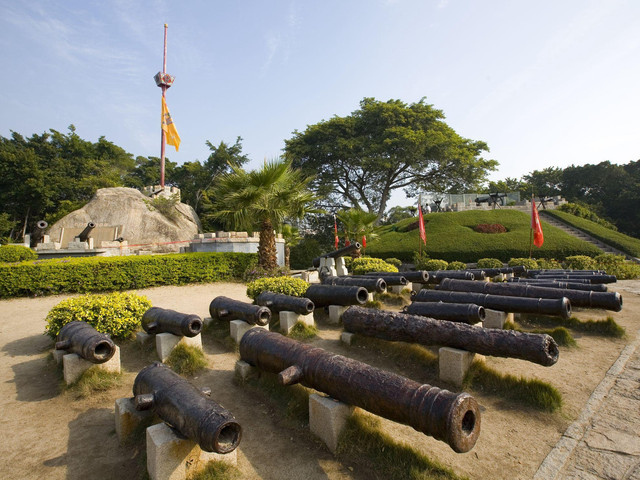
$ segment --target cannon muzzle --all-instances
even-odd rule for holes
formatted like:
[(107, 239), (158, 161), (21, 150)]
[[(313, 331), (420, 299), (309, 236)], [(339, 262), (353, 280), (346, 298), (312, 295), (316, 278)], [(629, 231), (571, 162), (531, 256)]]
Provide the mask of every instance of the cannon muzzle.
[(318, 284), (311, 284), (303, 296), (312, 300), (316, 308), (332, 305), (340, 305), (344, 306), (353, 305), (363, 305), (368, 301), (369, 295), (366, 288), (357, 286), (346, 286)]
[(261, 306), (268, 307), (271, 312), (290, 311), (298, 314), (305, 315), (313, 312), (315, 307), (313, 302), (307, 298), (298, 297), (276, 293), (265, 291), (260, 293), (256, 299), (256, 304)]
[(271, 313), (270, 309), (264, 306), (250, 304), (223, 296), (218, 296), (210, 303), (209, 310), (212, 319), (229, 320), (239, 319), (251, 324), (263, 326), (269, 324), (271, 317)]
[(48, 226), (48, 222), (41, 220), (36, 223), (35, 227), (32, 231), (30, 235), (30, 248), (36, 248), (37, 244), (41, 242), (44, 236), (44, 231)]
[(97, 225), (93, 222), (88, 222), (88, 224), (78, 236), (79, 240), (82, 242), (84, 242), (88, 240), (92, 231), (96, 226)]
[(148, 334), (169, 333), (179, 336), (192, 337), (197, 336), (201, 331), (203, 327), (203, 322), (201, 318), (194, 314), (185, 314), (173, 310), (157, 307), (153, 307), (145, 312), (141, 320), (142, 327)]
[(92, 363), (99, 364), (104, 363), (111, 359), (115, 353), (116, 347), (113, 341), (105, 334), (97, 332), (94, 327), (85, 322), (79, 321), (73, 321), (64, 325), (58, 334), (55, 346), (55, 350), (66, 350), (71, 353), (75, 353), (86, 360)]

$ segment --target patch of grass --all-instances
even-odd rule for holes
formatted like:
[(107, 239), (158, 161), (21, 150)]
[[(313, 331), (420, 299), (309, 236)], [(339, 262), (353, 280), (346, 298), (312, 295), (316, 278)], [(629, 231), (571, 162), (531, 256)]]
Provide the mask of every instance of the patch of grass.
[(360, 335), (356, 335), (354, 338), (357, 345), (363, 346), (384, 352), (384, 355), (390, 358), (400, 365), (419, 365), (422, 370), (426, 367), (437, 369), (438, 364), (438, 356), (419, 344), (410, 344), (402, 342), (393, 342)]
[(372, 300), (374, 301), (368, 300), (363, 306), (363, 307), (368, 308), (379, 310), (381, 310), (383, 306), (381, 302), (377, 300)]
[(555, 317), (527, 315), (525, 320), (530, 323), (535, 323), (543, 325), (556, 325), (561, 324), (561, 326), (566, 327), (578, 332), (590, 333), (617, 338), (622, 338), (626, 336), (626, 331), (610, 316), (603, 320), (590, 320), (582, 321), (573, 316), (565, 320)]
[(208, 365), (202, 349), (190, 345), (178, 344), (171, 352), (166, 362), (174, 371), (182, 375), (192, 376), (203, 369)]
[(212, 319), (206, 327), (204, 328), (203, 333), (225, 349), (230, 352), (238, 352), (238, 346), (230, 336), (230, 326), (229, 321), (225, 321)]
[(288, 337), (301, 341), (305, 341), (310, 340), (316, 337), (318, 333), (318, 329), (313, 325), (308, 325), (302, 322), (297, 322), (289, 333)]
[(242, 474), (238, 468), (222, 461), (211, 461), (206, 464), (204, 468), (194, 474), (189, 476), (189, 480), (238, 480), (242, 478)]
[(374, 293), (374, 299), (385, 304), (390, 305), (399, 306), (403, 306), (411, 302), (408, 298), (410, 296), (410, 292), (406, 295), (389, 292), (384, 292), (382, 293)]
[(336, 453), (339, 460), (345, 464), (355, 464), (358, 468), (370, 473), (372, 478), (407, 479), (459, 479), (464, 478), (457, 475), (450, 469), (432, 460), (423, 454), (415, 450), (408, 445), (396, 442), (392, 437), (381, 431), (379, 418), (357, 411), (348, 419), (344, 429), (340, 436)]
[(512, 322), (508, 322), (504, 324), (504, 329), (528, 332), (531, 333), (546, 334), (551, 336), (559, 346), (573, 347), (578, 346), (573, 337), (565, 327), (557, 327), (553, 329), (535, 329), (530, 331), (522, 329), (518, 324)]
[(121, 384), (122, 374), (115, 372), (105, 370), (97, 366), (93, 366), (84, 372), (78, 380), (72, 384), (66, 387), (66, 391), (76, 399), (86, 398), (96, 393), (107, 391)]
[(474, 361), (466, 375), (463, 384), (463, 388), (471, 388), (479, 392), (492, 395), (543, 411), (554, 412), (562, 407), (562, 397), (559, 391), (551, 385), (538, 379), (529, 379), (508, 374), (502, 374), (488, 367), (484, 362)]
[(259, 376), (248, 379), (246, 385), (253, 389), (264, 394), (270, 402), (288, 418), (303, 424), (308, 424), (308, 410), (309, 396), (313, 391), (299, 384), (288, 386), (283, 386), (278, 383), (277, 375), (266, 372), (260, 372)]

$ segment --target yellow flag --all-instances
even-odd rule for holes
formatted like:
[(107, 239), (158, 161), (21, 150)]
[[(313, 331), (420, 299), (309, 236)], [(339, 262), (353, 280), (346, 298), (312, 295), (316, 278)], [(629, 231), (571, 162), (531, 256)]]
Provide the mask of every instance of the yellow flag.
[(169, 111), (164, 97), (162, 97), (162, 116), (161, 123), (162, 129), (165, 133), (166, 139), (166, 143), (175, 147), (176, 151), (179, 151), (179, 146), (181, 141), (175, 126), (172, 119)]

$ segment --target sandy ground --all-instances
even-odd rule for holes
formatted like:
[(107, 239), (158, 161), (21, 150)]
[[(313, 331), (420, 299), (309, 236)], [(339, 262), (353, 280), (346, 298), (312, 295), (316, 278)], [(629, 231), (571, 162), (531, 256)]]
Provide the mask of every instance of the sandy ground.
[[(50, 358), (51, 340), (43, 335), (46, 313), (67, 295), (41, 298), (25, 298), (0, 301), (0, 430), (4, 435), (0, 448), (0, 478), (92, 479), (139, 478), (142, 469), (141, 450), (144, 446), (120, 446), (114, 432), (114, 400), (131, 396), (131, 389), (136, 373), (153, 359), (132, 342), (122, 345), (123, 380), (121, 386), (88, 399), (78, 400), (60, 390), (60, 373)], [(560, 413), (548, 414), (529, 409), (477, 392), (471, 392), (482, 406), (482, 431), (475, 448), (467, 454), (456, 454), (447, 446), (407, 427), (383, 420), (383, 427), (431, 458), (451, 467), (455, 472), (473, 479), (530, 479), (570, 423), (576, 418), (591, 394), (626, 344), (632, 340), (640, 328), (640, 281), (623, 281), (612, 286), (624, 295), (624, 309), (619, 313), (591, 310), (575, 312), (581, 319), (602, 319), (609, 315), (627, 329), (629, 338), (619, 340), (590, 335), (574, 334), (579, 348), (561, 348), (560, 359), (554, 367), (543, 367), (519, 360), (488, 357), (486, 361), (491, 366), (502, 371), (548, 381), (563, 393), (564, 406)], [(237, 355), (205, 336), (204, 346), (209, 368), (193, 380), (194, 384), (212, 387), (212, 397), (232, 412), (244, 428), (239, 451), (239, 467), (246, 479), (362, 479), (371, 477), (371, 471), (361, 472), (348, 463), (342, 464), (317, 440), (282, 418), (274, 408), (254, 392), (232, 382)], [(154, 305), (208, 317), (208, 304), (215, 296), (222, 295), (247, 300), (244, 286), (239, 284), (209, 284), (140, 290)], [(398, 365), (387, 356), (369, 348), (345, 346), (339, 342), (340, 329), (320, 324), (320, 337), (315, 341), (319, 346), (407, 376), (421, 382), (447, 387), (418, 365)]]

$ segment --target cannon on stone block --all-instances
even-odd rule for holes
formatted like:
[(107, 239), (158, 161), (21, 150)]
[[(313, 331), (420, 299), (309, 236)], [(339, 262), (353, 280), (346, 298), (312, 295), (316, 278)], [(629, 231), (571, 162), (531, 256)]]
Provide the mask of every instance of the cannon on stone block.
[(88, 222), (87, 225), (78, 236), (79, 240), (82, 242), (86, 242), (89, 238), (92, 231), (96, 226), (97, 225), (93, 222)]
[(170, 333), (177, 336), (194, 337), (200, 333), (203, 327), (203, 322), (201, 318), (194, 314), (185, 314), (173, 310), (157, 307), (153, 307), (145, 312), (141, 320), (142, 327), (146, 333), (151, 334), (166, 333)]
[(48, 223), (43, 220), (39, 220), (36, 224), (30, 235), (30, 248), (36, 248), (37, 244), (41, 242), (44, 237), (44, 230), (48, 227)]
[(491, 356), (515, 358), (525, 360), (545, 366), (551, 366), (557, 362), (559, 354), (558, 346), (551, 336), (544, 334), (538, 334), (507, 330), (477, 328), (467, 324), (429, 318), (416, 315), (369, 309), (354, 306), (347, 309), (342, 315), (342, 319), (345, 331), (389, 341), (400, 341), (425, 345), (441, 345)]
[(79, 321), (73, 321), (64, 325), (58, 334), (55, 345), (55, 350), (66, 350), (70, 353), (75, 353), (84, 359), (95, 364), (101, 364), (110, 360), (114, 355), (116, 351), (116, 346), (109, 336), (105, 334), (97, 332), (94, 327), (85, 322)]
[(207, 394), (161, 363), (155, 363), (142, 369), (138, 374), (133, 384), (134, 403), (137, 410), (153, 410), (160, 418), (186, 437), (196, 442), (203, 451), (225, 454), (232, 452), (238, 445), (241, 439), (242, 431), (241, 427), (230, 412), (210, 398)]
[(584, 282), (573, 280), (569, 281), (536, 279), (531, 279), (515, 278), (509, 280), (516, 283), (527, 284), (536, 286), (558, 288), (589, 291), (604, 292), (608, 292), (608, 287), (604, 284), (591, 284), (588, 282)]
[(429, 279), (429, 272), (422, 270), (416, 271), (389, 272), (369, 272), (365, 275), (370, 276), (376, 275), (389, 276), (398, 276), (403, 277), (409, 282), (423, 283), (427, 283)]
[(291, 296), (267, 291), (263, 291), (258, 296), (255, 301), (257, 305), (261, 306), (268, 307), (271, 312), (290, 311), (301, 315), (305, 315), (313, 312), (315, 307), (313, 302), (307, 298)]
[(401, 285), (403, 286), (409, 283), (406, 277), (402, 276), (404, 275), (393, 274), (389, 272), (385, 272), (383, 273), (370, 273), (359, 275), (353, 275), (354, 278), (360, 277), (367, 278), (379, 278), (383, 279), (388, 286), (397, 286)]
[[(436, 284), (440, 283), (443, 279), (452, 279), (475, 280), (475, 274), (465, 270), (438, 270), (436, 271), (428, 271), (429, 275), (429, 281), (426, 283), (432, 284)], [(485, 274), (481, 274), (482, 279)]]
[(479, 407), (475, 399), (467, 393), (456, 393), (419, 383), (401, 376), (375, 368), (364, 363), (296, 341), (279, 334), (261, 329), (251, 329), (240, 340), (240, 356), (242, 360), (262, 370), (277, 374), (281, 385), (301, 384), (327, 394), (333, 398), (347, 404), (360, 407), (370, 412), (393, 421), (409, 425), (418, 431), (447, 443), (454, 451), (461, 453), (471, 450), (479, 437), (481, 421)]
[(571, 315), (571, 303), (566, 297), (556, 298), (534, 298), (511, 296), (495, 295), (471, 292), (452, 291), (440, 290), (429, 290), (423, 289), (411, 298), (415, 303), (434, 302), (459, 303), (471, 303), (479, 305), (489, 309), (515, 313), (533, 313), (545, 315), (559, 316), (567, 320)]
[(357, 286), (346, 286), (318, 284), (311, 284), (304, 295), (308, 299), (312, 300), (316, 308), (332, 305), (346, 306), (353, 305), (363, 305), (368, 301), (369, 295), (366, 288)]
[(271, 319), (271, 313), (270, 309), (264, 306), (250, 304), (242, 301), (235, 300), (225, 296), (218, 296), (210, 303), (209, 310), (212, 319), (223, 320), (242, 320), (250, 324), (263, 326), (268, 325)]
[(360, 275), (354, 276), (327, 276), (322, 279), (322, 283), (328, 285), (357, 286), (366, 288), (369, 293), (374, 292), (381, 293), (386, 291), (387, 284), (383, 278), (375, 277), (367, 277)]
[(423, 316), (443, 320), (472, 324), (485, 320), (485, 310), (483, 306), (478, 305), (471, 303), (455, 303), (433, 302), (415, 302), (410, 305), (404, 307), (403, 312), (405, 313)]
[(617, 282), (617, 278), (615, 275), (597, 274), (590, 275), (590, 274), (583, 275), (565, 274), (538, 274), (531, 277), (537, 279), (545, 279), (549, 280), (551, 279), (567, 281), (572, 281), (575, 279), (579, 280), (586, 279), (592, 284), (604, 284), (613, 283)]
[(601, 308), (609, 310), (618, 311), (622, 310), (622, 296), (617, 292), (598, 292), (546, 287), (538, 287), (533, 285), (516, 283), (497, 283), (475, 282), (452, 279), (444, 279), (436, 288), (442, 290), (485, 293), (496, 295), (502, 295), (541, 298), (568, 298), (573, 306), (592, 308)]
[(348, 255), (360, 249), (361, 247), (360, 243), (354, 242), (349, 245), (331, 252), (321, 255), (313, 259), (312, 263), (314, 268), (320, 268), (320, 258), (337, 258)]

